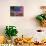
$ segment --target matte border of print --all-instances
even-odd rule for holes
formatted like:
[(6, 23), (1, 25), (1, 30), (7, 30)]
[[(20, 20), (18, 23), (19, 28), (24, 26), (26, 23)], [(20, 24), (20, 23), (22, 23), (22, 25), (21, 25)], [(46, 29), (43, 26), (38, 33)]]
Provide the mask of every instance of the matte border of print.
[(10, 6), (10, 16), (25, 16), (23, 15), (24, 13), (23, 10), (24, 12), (24, 7), (22, 6)]

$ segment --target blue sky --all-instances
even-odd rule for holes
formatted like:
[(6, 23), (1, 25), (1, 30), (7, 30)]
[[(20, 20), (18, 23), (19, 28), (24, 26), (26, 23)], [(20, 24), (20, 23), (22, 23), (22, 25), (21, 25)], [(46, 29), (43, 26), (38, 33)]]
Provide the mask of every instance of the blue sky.
[(23, 7), (19, 6), (11, 6), (11, 10), (17, 11), (21, 11), (21, 8)]

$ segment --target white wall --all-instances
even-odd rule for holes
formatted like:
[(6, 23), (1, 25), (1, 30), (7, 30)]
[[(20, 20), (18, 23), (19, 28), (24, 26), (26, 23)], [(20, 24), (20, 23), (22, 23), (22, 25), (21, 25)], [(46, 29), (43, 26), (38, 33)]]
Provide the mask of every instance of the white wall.
[[(0, 0), (0, 33), (2, 34), (3, 33), (4, 35), (4, 29), (6, 25), (15, 25), (17, 27), (18, 31), (19, 31), (18, 36), (21, 36), (22, 33), (24, 36), (31, 36), (31, 34), (36, 33), (36, 29), (41, 29), (41, 28), (38, 24), (35, 19), (36, 15), (41, 13), (40, 8), (40, 6), (45, 5), (46, 5), (46, 0)], [(24, 6), (24, 17), (18, 17), (14, 16), (16, 17), (11, 17), (10, 14), (10, 6)], [(43, 27), (43, 29), (44, 29), (44, 28)], [(45, 28), (45, 30), (46, 30), (46, 29)]]

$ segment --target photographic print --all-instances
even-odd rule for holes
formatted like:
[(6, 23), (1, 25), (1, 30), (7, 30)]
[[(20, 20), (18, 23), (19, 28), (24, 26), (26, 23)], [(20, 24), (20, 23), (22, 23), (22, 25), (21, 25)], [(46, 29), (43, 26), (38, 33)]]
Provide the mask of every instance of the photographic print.
[(23, 7), (24, 6), (10, 6), (10, 16), (23, 16), (23, 9), (24, 11)]

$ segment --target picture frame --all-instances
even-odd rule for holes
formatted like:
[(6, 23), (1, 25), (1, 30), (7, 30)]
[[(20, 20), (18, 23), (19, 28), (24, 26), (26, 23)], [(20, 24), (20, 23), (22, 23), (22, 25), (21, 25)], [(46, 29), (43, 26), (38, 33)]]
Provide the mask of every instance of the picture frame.
[(22, 6), (10, 6), (10, 16), (24, 16), (23, 13), (24, 15), (23, 10), (24, 12), (24, 7)]

